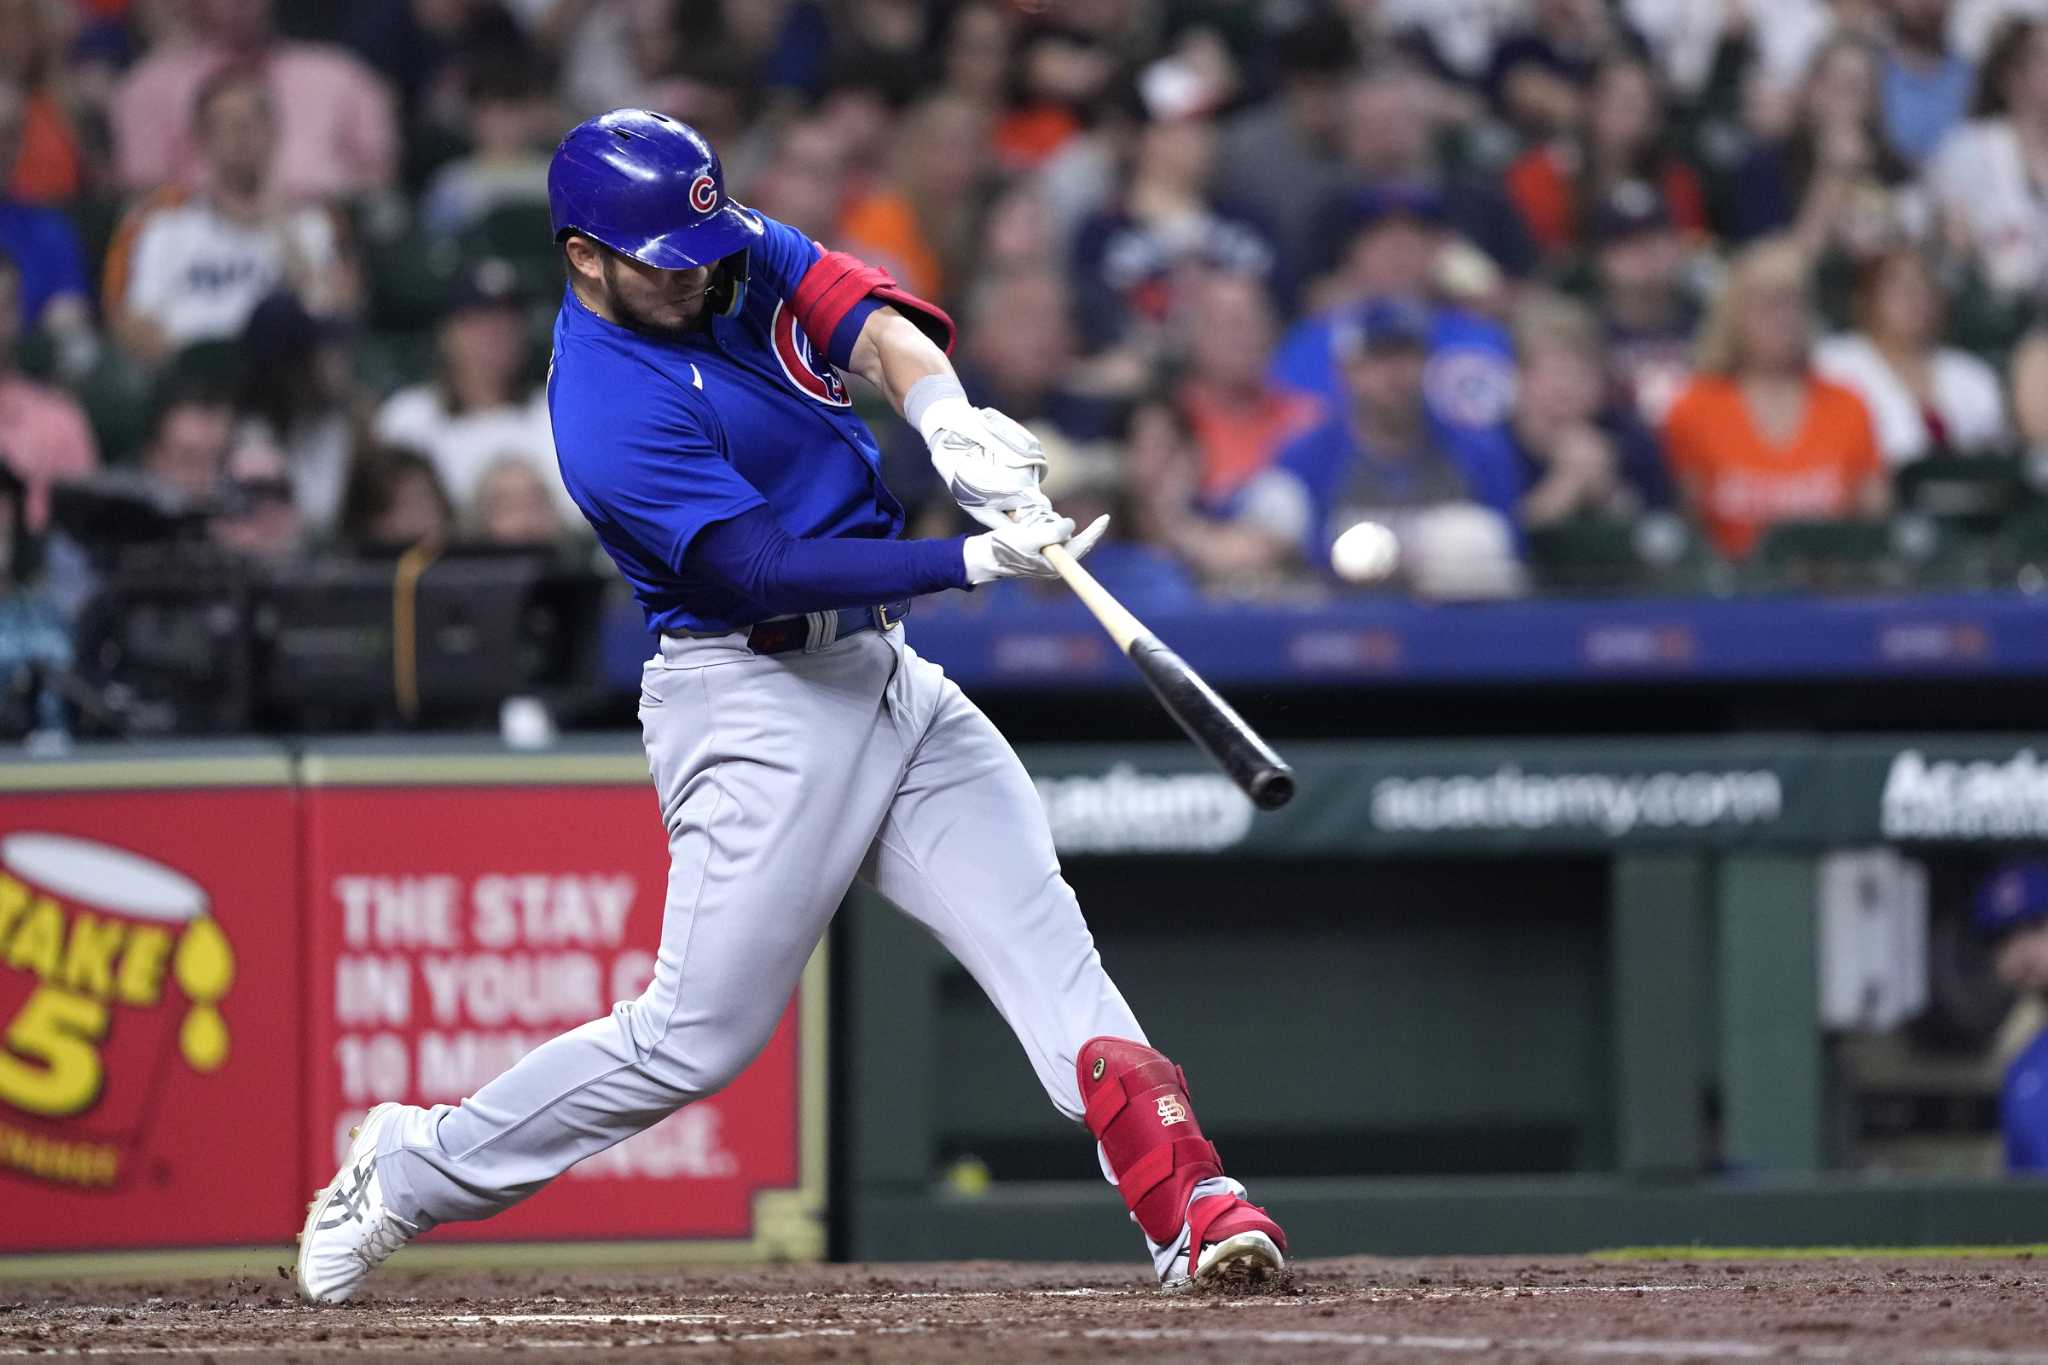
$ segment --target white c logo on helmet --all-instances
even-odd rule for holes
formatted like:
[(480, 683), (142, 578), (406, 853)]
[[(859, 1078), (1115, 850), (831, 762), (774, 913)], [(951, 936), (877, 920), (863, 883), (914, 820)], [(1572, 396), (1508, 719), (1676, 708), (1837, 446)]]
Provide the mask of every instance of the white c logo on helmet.
[(718, 192), (716, 184), (709, 174), (703, 174), (694, 179), (689, 188), (688, 195), (691, 207), (700, 213), (710, 213), (718, 204)]

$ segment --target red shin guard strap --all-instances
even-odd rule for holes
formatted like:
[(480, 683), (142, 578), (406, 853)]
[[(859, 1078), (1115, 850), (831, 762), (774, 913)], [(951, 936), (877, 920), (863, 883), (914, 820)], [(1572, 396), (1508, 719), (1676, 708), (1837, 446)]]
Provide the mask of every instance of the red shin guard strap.
[(1100, 1144), (1106, 1163), (1126, 1203), (1144, 1231), (1155, 1243), (1170, 1244), (1180, 1237), (1191, 1192), (1203, 1180), (1221, 1174), (1220, 1161), (1193, 1114), (1183, 1072), (1155, 1049), (1129, 1040), (1105, 1037), (1085, 1043), (1076, 1061), (1085, 1122)]
[(1174, 1142), (1171, 1146), (1155, 1148), (1142, 1157), (1120, 1176), (1117, 1187), (1129, 1207), (1134, 1208), (1162, 1182), (1168, 1180), (1180, 1167), (1205, 1162), (1220, 1165), (1213, 1145), (1205, 1139), (1187, 1138)]

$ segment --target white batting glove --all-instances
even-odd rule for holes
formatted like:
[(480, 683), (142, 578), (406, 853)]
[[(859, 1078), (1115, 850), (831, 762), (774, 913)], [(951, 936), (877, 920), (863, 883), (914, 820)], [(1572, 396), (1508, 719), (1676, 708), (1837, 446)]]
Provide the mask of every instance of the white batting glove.
[(973, 408), (962, 395), (934, 401), (919, 414), (919, 429), (926, 442), (934, 467), (957, 502), (972, 518), (994, 530), (1007, 526), (1012, 511), (1052, 511), (1039, 485), (1048, 465), (1042, 445), (1025, 427), (993, 408)]
[(1042, 554), (1049, 545), (1064, 545), (1076, 561), (1088, 554), (1106, 531), (1110, 517), (1103, 515), (1077, 536), (1074, 521), (1048, 511), (1043, 514), (1028, 511), (1019, 522), (1006, 522), (993, 530), (967, 539), (962, 550), (970, 583), (978, 585), (1006, 578), (1056, 578), (1058, 572)]

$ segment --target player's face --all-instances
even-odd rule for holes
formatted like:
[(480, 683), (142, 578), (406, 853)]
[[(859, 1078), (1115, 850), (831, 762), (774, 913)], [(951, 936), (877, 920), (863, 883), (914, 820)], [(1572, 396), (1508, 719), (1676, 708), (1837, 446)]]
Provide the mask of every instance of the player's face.
[(701, 266), (683, 270), (661, 270), (610, 251), (602, 255), (602, 273), (606, 304), (616, 322), (643, 332), (665, 335), (686, 333), (695, 327), (705, 307), (705, 296), (712, 268)]
[(2011, 933), (2001, 944), (1994, 960), (1996, 973), (2003, 982), (2017, 989), (2034, 991), (2048, 990), (2048, 926), (2034, 926)]

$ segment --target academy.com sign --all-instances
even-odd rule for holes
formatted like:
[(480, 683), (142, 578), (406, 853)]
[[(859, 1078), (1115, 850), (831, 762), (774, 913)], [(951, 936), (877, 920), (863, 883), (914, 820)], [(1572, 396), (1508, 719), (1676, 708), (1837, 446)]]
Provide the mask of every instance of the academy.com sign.
[(1485, 775), (1390, 777), (1377, 781), (1371, 789), (1370, 816), (1375, 830), (1392, 833), (1594, 831), (1614, 838), (1638, 832), (1750, 827), (1775, 823), (1783, 813), (1784, 799), (1780, 775), (1768, 769), (1661, 771), (1642, 773), (1559, 772), (1535, 774), (1508, 763)]
[(1971, 839), (2032, 838), (2048, 836), (2048, 768), (2029, 747), (2004, 760), (1930, 760), (1919, 750), (1900, 751), (1891, 761), (1881, 801), (1881, 827), (1884, 837), (1908, 839), (1950, 838)]
[(1034, 779), (1060, 853), (1208, 852), (1232, 846), (1246, 837), (1255, 811), (1248, 798), (1225, 776), (1206, 773), (1148, 774), (1120, 762), (1104, 773)]

